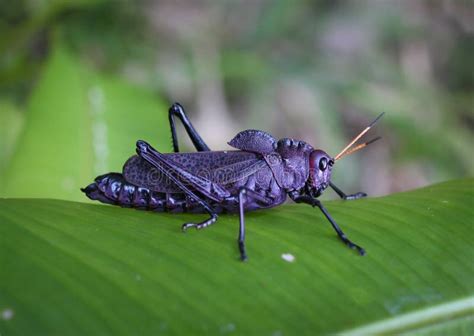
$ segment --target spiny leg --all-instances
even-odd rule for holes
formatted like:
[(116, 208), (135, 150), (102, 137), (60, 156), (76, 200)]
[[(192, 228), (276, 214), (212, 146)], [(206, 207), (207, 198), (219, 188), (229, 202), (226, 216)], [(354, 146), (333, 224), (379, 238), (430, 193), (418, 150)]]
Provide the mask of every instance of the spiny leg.
[(221, 202), (231, 196), (230, 192), (225, 188), (219, 184), (212, 181), (201, 176), (196, 175), (190, 172), (155, 149), (145, 141), (139, 140), (136, 144), (137, 148), (136, 149), (138, 155), (152, 165), (161, 173), (167, 177), (181, 190), (186, 194), (199, 201), (199, 199), (193, 192), (193, 191), (198, 193), (206, 198), (217, 202)]
[(367, 194), (362, 192), (360, 192), (353, 194), (348, 195), (346, 194), (340, 189), (331, 182), (329, 182), (330, 187), (343, 199), (346, 200), (352, 200), (362, 198), (367, 196)]
[(206, 197), (217, 201), (222, 200), (230, 195), (221, 187), (213, 183), (208, 180), (190, 173), (181, 167), (170, 161), (162, 154), (157, 151), (144, 141), (137, 141), (137, 154), (156, 168), (159, 172), (163, 174), (173, 182), (177, 186), (189, 197), (194, 200), (204, 208), (209, 214), (211, 218), (199, 223), (187, 223), (182, 226), (184, 231), (190, 227), (201, 228), (209, 226), (217, 220), (217, 215), (205, 201), (196, 194), (196, 192), (202, 194)]
[(217, 221), (217, 216), (215, 213), (211, 212), (208, 211), (211, 217), (208, 219), (198, 223), (191, 223), (193, 222), (184, 223), (182, 226), (182, 231), (186, 233), (187, 229), (193, 227), (199, 230), (207, 227), (211, 225), (215, 222)]
[(197, 132), (190, 121), (185, 112), (183, 107), (178, 103), (174, 103), (169, 109), (169, 120), (172, 137), (173, 146), (174, 152), (179, 152), (179, 148), (174, 119), (175, 116), (180, 119), (188, 135), (192, 141), (197, 151), (210, 151), (209, 148), (201, 137)]
[(293, 199), (297, 203), (304, 203), (309, 204), (314, 207), (316, 206), (320, 209), (331, 224), (334, 229), (339, 237), (346, 245), (352, 249), (357, 249), (360, 255), (365, 255), (365, 250), (361, 247), (350, 240), (347, 237), (325, 208), (320, 201), (314, 198), (307, 195), (302, 195), (304, 196), (299, 196)]
[(260, 202), (265, 205), (271, 204), (269, 203), (272, 201), (265, 197), (258, 194), (252, 190), (245, 187), (241, 187), (239, 191), (238, 197), (239, 203), (239, 229), (238, 242), (238, 246), (240, 253), (240, 259), (245, 262), (248, 258), (246, 253), (245, 242), (245, 220), (244, 216), (245, 204), (248, 200), (248, 196), (249, 197)]

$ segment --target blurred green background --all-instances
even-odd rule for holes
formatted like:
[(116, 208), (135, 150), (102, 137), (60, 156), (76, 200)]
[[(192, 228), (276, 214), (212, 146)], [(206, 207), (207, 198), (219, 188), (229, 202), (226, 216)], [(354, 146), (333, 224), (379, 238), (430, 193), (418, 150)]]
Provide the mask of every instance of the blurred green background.
[[(174, 100), (182, 103), (202, 136), (213, 150), (229, 148), (226, 144), (238, 131), (250, 128), (263, 129), (278, 138), (289, 137), (299, 138), (334, 155), (378, 114), (383, 111), (387, 113), (370, 135), (383, 135), (383, 140), (356, 154), (338, 162), (332, 181), (348, 192), (363, 190), (372, 195), (379, 195), (473, 174), (474, 76), (472, 61), (474, 54), (474, 6), (471, 1), (296, 1), (273, 0), (218, 1), (187, 1), (23, 0), (15, 2), (0, 0), (0, 197), (48, 197), (86, 201), (79, 189), (101, 173), (121, 170), (121, 165), (134, 151), (136, 139), (143, 138), (163, 151), (172, 150), (166, 110)], [(185, 141), (185, 149), (192, 150), (191, 142)]]

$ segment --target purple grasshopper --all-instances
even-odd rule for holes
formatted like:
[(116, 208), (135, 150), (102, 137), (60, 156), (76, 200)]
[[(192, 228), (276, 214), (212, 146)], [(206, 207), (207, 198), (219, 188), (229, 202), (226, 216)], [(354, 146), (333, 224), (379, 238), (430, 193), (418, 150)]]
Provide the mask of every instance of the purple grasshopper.
[[(81, 190), (91, 199), (110, 204), (152, 211), (207, 213), (210, 217), (202, 222), (182, 224), (183, 232), (192, 227), (199, 229), (204, 228), (216, 222), (219, 212), (238, 212), (240, 216), (238, 238), (238, 245), (241, 260), (246, 260), (244, 212), (273, 207), (283, 204), (288, 196), (297, 203), (305, 203), (320, 209), (344, 244), (364, 255), (366, 250), (349, 240), (319, 200), (317, 199), (327, 187), (331, 187), (342, 199), (349, 200), (365, 197), (365, 193), (346, 194), (331, 182), (331, 174), (335, 162), (342, 157), (352, 153), (379, 139), (379, 137), (365, 143), (352, 147), (381, 117), (382, 113), (338, 154), (333, 158), (326, 153), (300, 140), (285, 138), (277, 141), (268, 133), (258, 130), (245, 130), (236, 135), (228, 144), (238, 150), (226, 151), (211, 151), (194, 128), (181, 105), (175, 102), (169, 110), (169, 117), (174, 153), (160, 153), (144, 141), (140, 140), (136, 143), (137, 155), (130, 157), (124, 165), (122, 173), (110, 173), (96, 177), (94, 182)], [(175, 116), (179, 118), (198, 152), (180, 153), (179, 149), (174, 120)]]

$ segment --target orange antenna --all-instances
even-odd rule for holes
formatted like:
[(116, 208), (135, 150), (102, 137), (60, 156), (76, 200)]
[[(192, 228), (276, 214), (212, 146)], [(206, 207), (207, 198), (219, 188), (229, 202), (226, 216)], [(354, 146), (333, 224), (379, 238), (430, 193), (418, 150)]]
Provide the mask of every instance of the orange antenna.
[[(342, 157), (350, 148), (354, 143), (355, 143), (372, 128), (375, 124), (384, 114), (384, 112), (383, 112), (368, 126), (358, 135), (338, 154), (335, 156), (334, 161), (336, 161)], [(373, 140), (366, 144), (361, 144), (365, 146), (363, 146), (357, 149), (357, 150), (362, 148), (366, 146), (368, 144), (375, 141), (376, 140)], [(351, 153), (352, 153), (356, 150), (352, 150)], [(360, 146), (360, 145), (356, 147), (356, 148)]]
[(352, 154), (355, 152), (356, 152), (370, 144), (382, 138), (379, 136), (369, 141), (359, 145), (345, 152), (343, 155), (339, 156), (338, 160), (345, 156)]

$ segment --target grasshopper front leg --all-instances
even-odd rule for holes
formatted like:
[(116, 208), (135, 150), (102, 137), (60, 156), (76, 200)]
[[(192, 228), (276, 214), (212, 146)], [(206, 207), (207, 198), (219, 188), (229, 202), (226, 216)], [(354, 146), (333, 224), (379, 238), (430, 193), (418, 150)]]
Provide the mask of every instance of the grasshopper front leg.
[(352, 249), (356, 249), (361, 256), (365, 255), (365, 249), (358, 245), (352, 242), (345, 234), (326, 209), (319, 200), (313, 197), (306, 195), (290, 194), (290, 197), (297, 203), (303, 203), (311, 205), (313, 207), (318, 207), (330, 223), (336, 232), (338, 236), (345, 245)]
[(331, 182), (329, 182), (330, 187), (343, 199), (346, 200), (352, 200), (362, 198), (367, 196), (367, 194), (362, 192), (354, 193), (356, 194), (350, 194), (348, 195), (344, 193), (344, 192)]

